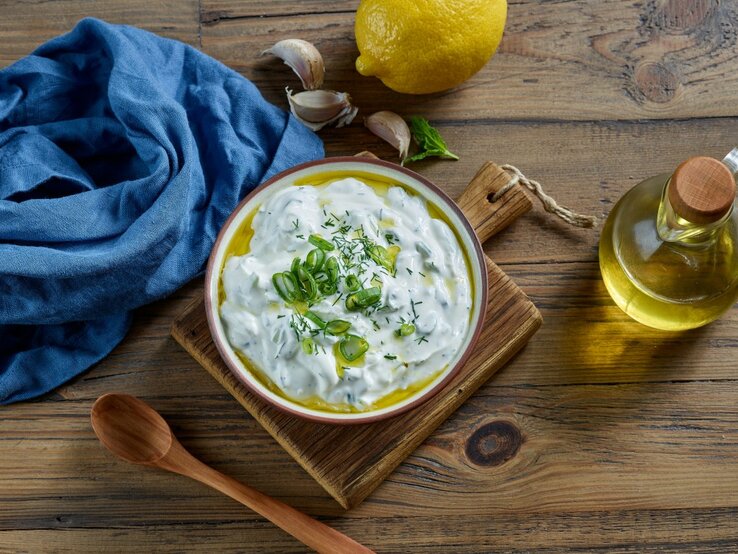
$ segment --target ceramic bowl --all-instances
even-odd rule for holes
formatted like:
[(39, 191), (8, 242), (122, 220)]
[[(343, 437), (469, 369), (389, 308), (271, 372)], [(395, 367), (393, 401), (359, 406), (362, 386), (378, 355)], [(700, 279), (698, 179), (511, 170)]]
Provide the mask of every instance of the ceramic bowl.
[[(221, 229), (210, 256), (205, 279), (205, 302), (207, 319), (214, 342), (223, 360), (233, 374), (248, 390), (276, 408), (298, 417), (319, 422), (335, 424), (367, 423), (391, 417), (411, 409), (430, 399), (450, 381), (469, 357), (482, 330), (487, 302), (487, 270), (482, 248), (472, 226), (457, 205), (435, 185), (422, 176), (396, 164), (374, 159), (353, 157), (336, 157), (301, 164), (276, 175), (251, 192), (237, 207)], [(227, 255), (228, 246), (243, 220), (271, 194), (300, 180), (328, 172), (359, 173), (398, 182), (422, 197), (443, 212), (456, 233), (469, 260), (474, 292), (470, 327), (464, 342), (445, 370), (423, 388), (398, 403), (375, 410), (356, 413), (337, 413), (312, 409), (278, 395), (261, 383), (240, 360), (229, 343), (219, 313), (219, 289), (221, 285), (220, 275)]]

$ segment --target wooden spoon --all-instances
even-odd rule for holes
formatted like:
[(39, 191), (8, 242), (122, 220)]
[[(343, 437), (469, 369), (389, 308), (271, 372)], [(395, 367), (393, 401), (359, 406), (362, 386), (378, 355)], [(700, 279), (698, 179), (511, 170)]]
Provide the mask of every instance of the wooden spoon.
[(113, 393), (100, 396), (92, 407), (91, 418), (92, 426), (97, 436), (106, 448), (119, 457), (132, 463), (156, 467), (184, 475), (201, 482), (231, 497), (260, 514), (308, 546), (320, 552), (333, 553), (373, 553), (373, 551), (363, 546), (347, 536), (280, 501), (270, 497), (223, 474), (204, 464), (189, 453), (178, 441), (162, 416), (147, 404), (134, 396)]

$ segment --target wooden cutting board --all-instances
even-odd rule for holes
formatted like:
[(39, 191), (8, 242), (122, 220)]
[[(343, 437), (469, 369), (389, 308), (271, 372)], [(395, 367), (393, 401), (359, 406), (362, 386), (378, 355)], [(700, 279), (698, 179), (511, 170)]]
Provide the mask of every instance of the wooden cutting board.
[[(464, 367), (446, 387), (421, 406), (389, 420), (360, 425), (336, 426), (305, 421), (273, 408), (247, 390), (229, 371), (218, 355), (207, 325), (203, 300), (194, 301), (175, 321), (171, 332), (174, 337), (295, 459), (340, 505), (347, 509), (357, 505), (368, 495), (412, 452), (482, 384), (508, 361), (522, 347), (541, 325), (541, 315), (531, 301), (500, 268), (487, 258), (489, 277), (489, 298), (485, 326), (472, 356)], [(488, 199), (510, 180), (510, 175), (492, 163), (485, 163), (457, 202), (483, 242), (531, 208), (531, 200), (521, 186), (515, 186), (493, 203)]]

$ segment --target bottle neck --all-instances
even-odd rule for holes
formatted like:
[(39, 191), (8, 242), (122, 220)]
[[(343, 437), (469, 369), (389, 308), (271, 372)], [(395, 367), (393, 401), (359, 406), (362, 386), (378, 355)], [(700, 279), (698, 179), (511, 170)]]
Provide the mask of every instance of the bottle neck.
[(661, 239), (666, 242), (683, 244), (689, 246), (698, 246), (707, 244), (715, 240), (720, 230), (730, 218), (733, 211), (733, 206), (718, 220), (705, 224), (695, 224), (679, 216), (674, 210), (669, 199), (668, 190), (671, 179), (668, 179), (664, 186), (657, 216), (657, 231)]

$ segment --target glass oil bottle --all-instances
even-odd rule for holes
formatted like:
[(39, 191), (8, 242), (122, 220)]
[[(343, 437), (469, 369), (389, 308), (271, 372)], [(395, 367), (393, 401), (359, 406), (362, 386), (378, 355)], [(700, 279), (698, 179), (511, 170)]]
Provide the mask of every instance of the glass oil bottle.
[(648, 326), (666, 330), (682, 330), (699, 327), (716, 319), (732, 306), (738, 297), (738, 213), (733, 209), (736, 189), (735, 175), (738, 171), (738, 149), (734, 149), (724, 160), (702, 157), (691, 158), (680, 165), (672, 175), (665, 174), (649, 178), (637, 185), (624, 195), (613, 208), (604, 226), (599, 245), (600, 268), (605, 285), (616, 304), (632, 318)]

